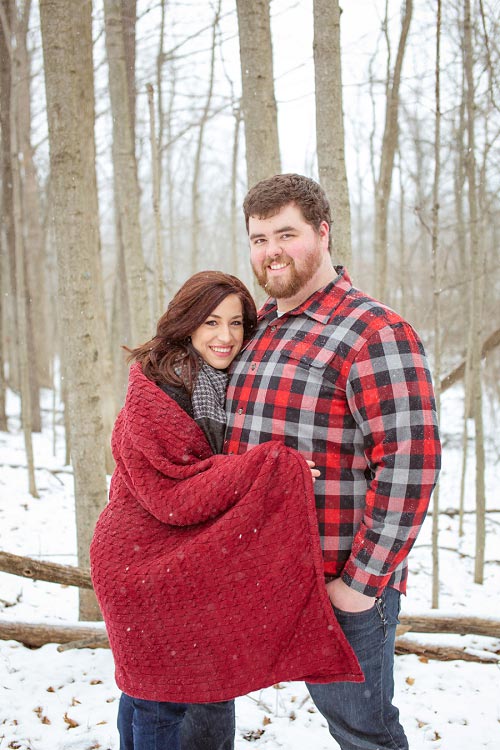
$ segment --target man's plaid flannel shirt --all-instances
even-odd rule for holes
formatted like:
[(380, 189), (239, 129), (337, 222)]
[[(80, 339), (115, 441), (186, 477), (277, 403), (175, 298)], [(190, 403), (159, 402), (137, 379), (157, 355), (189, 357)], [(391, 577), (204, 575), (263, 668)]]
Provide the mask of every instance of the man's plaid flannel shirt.
[(257, 332), (233, 364), (226, 404), (228, 423), (224, 452), (241, 454), (256, 444), (276, 439), (300, 451), (304, 458), (312, 459), (321, 473), (314, 486), (326, 577), (340, 576), (350, 586), (365, 595), (376, 596), (388, 585), (405, 592), (407, 571), (406, 559), (423, 522), (440, 467), (440, 447), (432, 383), (422, 344), (412, 327), (392, 311), (353, 287), (345, 270), (339, 269), (339, 276), (297, 308), (278, 317), (275, 300), (268, 300), (260, 311)]

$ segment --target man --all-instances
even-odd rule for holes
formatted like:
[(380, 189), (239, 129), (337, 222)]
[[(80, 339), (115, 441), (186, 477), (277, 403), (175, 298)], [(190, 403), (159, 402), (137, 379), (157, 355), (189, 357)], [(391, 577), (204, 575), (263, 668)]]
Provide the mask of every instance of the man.
[(224, 451), (238, 454), (271, 438), (281, 440), (315, 462), (320, 474), (314, 485), (327, 589), (337, 618), (356, 654), (365, 675), (365, 683), (308, 684), (309, 692), (342, 750), (408, 749), (408, 743), (393, 698), (393, 654), (400, 595), (406, 591), (407, 556), (422, 525), (440, 466), (440, 449), (431, 379), (422, 346), (413, 328), (393, 311), (353, 287), (345, 269), (333, 266), (330, 255), (330, 209), (323, 189), (310, 178), (288, 173), (261, 181), (250, 190), (243, 202), (252, 264), (257, 279), (270, 297), (260, 311), (258, 329), (233, 366), (227, 398), (228, 426)]

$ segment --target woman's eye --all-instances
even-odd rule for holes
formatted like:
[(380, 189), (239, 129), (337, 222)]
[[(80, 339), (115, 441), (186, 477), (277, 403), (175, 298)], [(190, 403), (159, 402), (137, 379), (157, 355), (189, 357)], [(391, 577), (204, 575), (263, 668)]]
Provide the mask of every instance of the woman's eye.
[(213, 327), (217, 325), (217, 322), (214, 320), (208, 320), (207, 322), (206, 320), (206, 325), (211, 326)]
[(236, 326), (240, 326), (243, 325), (243, 321), (239, 320), (237, 320), (232, 322), (232, 325)]

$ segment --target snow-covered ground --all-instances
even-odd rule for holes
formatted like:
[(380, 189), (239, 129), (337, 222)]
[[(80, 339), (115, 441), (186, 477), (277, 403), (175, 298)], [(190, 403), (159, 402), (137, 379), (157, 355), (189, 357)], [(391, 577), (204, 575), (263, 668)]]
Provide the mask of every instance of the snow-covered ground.
[[(109, 650), (87, 649), (59, 652), (55, 643), (31, 650), (14, 641), (0, 641), (0, 749), (37, 750), (93, 749), (118, 750), (119, 744), (115, 727), (118, 693), (113, 677), (113, 660)], [(429, 661), (412, 655), (396, 657), (396, 697), (412, 750), (500, 750), (500, 641), (486, 637), (413, 635), (417, 640), (452, 645), (497, 657), (497, 664), (480, 664), (462, 661)], [(61, 563), (76, 564), (71, 472), (63, 466), (64, 452), (59, 427), (54, 441), (50, 426), (40, 435), (33, 436), (39, 500), (28, 495), (23, 442), (19, 427), (17, 398), (9, 395), (10, 433), (0, 433), (0, 550)], [(242, 750), (251, 742), (263, 750), (333, 750), (337, 746), (301, 683), (284, 683), (238, 699), (236, 747)], [(443, 513), (440, 518), (440, 612), (490, 617), (500, 617), (500, 512), (488, 514), (484, 585), (473, 584), (475, 532), (473, 512), (465, 515), (465, 535), (459, 539), (457, 515)], [(77, 617), (77, 593), (75, 588), (28, 580), (0, 572), (0, 620), (76, 622)], [(458, 388), (444, 395), (442, 424), (444, 452), (440, 508), (457, 509), (459, 492), (461, 428), (461, 394)], [(412, 554), (408, 597), (404, 602), (405, 613), (429, 613), (431, 592), (431, 520), (429, 516)], [(487, 508), (500, 510), (500, 445), (498, 426), (488, 412), (487, 481)], [(468, 472), (466, 510), (473, 510), (473, 442)], [(50, 425), (50, 397), (47, 393), (45, 422)]]

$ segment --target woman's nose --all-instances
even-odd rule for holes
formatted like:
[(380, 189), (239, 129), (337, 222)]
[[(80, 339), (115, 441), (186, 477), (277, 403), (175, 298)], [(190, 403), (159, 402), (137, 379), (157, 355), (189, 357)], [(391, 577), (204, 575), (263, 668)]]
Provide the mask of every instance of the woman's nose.
[(232, 331), (230, 327), (225, 325), (223, 325), (219, 327), (218, 333), (218, 337), (221, 342), (228, 342), (232, 340)]

